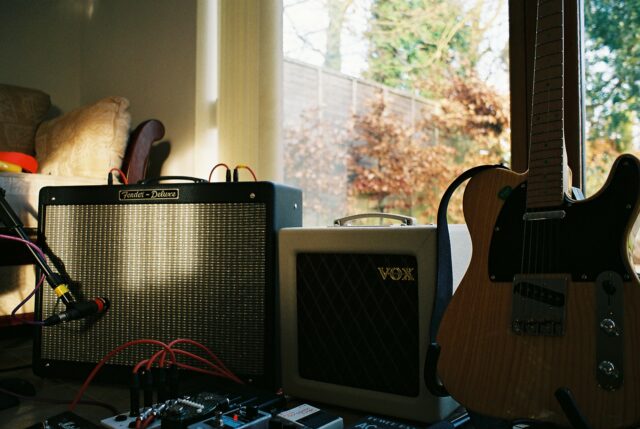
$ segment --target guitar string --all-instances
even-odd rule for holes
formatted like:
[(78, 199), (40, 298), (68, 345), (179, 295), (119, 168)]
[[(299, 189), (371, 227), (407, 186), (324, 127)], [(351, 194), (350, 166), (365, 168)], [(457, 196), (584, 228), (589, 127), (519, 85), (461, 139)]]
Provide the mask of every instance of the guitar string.
[[(522, 260), (521, 273), (525, 274), (531, 270), (532, 242), (527, 232), (533, 233), (529, 228), (529, 221), (523, 218), (524, 228), (522, 253), (523, 251)], [(535, 91), (532, 91), (531, 104), (531, 111), (529, 129), (529, 161), (531, 164), (533, 140), (534, 108), (534, 103), (536, 96)], [(525, 213), (528, 213), (530, 187), (528, 182), (525, 188)], [(533, 65), (533, 73), (532, 80), (535, 88), (536, 76), (537, 56), (534, 52)], [(538, 36), (538, 20), (536, 20), (536, 28), (534, 42), (534, 46), (537, 52)], [(536, 1), (536, 14), (539, 19), (540, 13), (540, 1)], [(524, 264), (525, 259), (527, 260), (526, 271)], [(525, 258), (525, 252), (528, 248), (528, 254)], [(526, 179), (530, 179), (528, 175)]]
[[(548, 272), (553, 266), (555, 272), (561, 268), (558, 260), (559, 252), (556, 242), (560, 227), (559, 223), (554, 220), (550, 220), (530, 221), (523, 219), (523, 234), (521, 272), (525, 273), (540, 274)], [(543, 122), (544, 133), (548, 139), (551, 122), (548, 117), (551, 107), (551, 90), (548, 84), (542, 93), (532, 92), (530, 126), (529, 131), (530, 153), (529, 159), (532, 163), (532, 158), (534, 114), (534, 103), (540, 95), (544, 96), (543, 103), (547, 105), (543, 110), (546, 118)], [(564, 47), (564, 30), (561, 25), (560, 31), (561, 55)], [(533, 81), (535, 84), (536, 80), (537, 55), (534, 54)], [(539, 29), (536, 28), (534, 45), (538, 50), (538, 39)], [(528, 308), (531, 304), (529, 299), (525, 300), (526, 314), (530, 314)], [(562, 57), (561, 80), (564, 81), (564, 61)], [(529, 198), (526, 197), (525, 213), (529, 212)], [(537, 1), (537, 16), (540, 17), (540, 1)], [(564, 103), (563, 96), (564, 88), (562, 85), (560, 102)], [(564, 19), (561, 6), (559, 11), (560, 19)], [(530, 186), (526, 186), (526, 194), (530, 194)], [(563, 162), (561, 174), (564, 174), (564, 164)], [(528, 263), (525, 271), (525, 258)], [(564, 186), (562, 185), (562, 191), (564, 194)], [(539, 28), (539, 19), (536, 24)]]

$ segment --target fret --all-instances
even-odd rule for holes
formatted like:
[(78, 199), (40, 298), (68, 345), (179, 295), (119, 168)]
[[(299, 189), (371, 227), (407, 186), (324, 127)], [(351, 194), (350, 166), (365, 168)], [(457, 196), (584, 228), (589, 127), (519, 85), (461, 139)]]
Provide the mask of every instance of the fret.
[(529, 168), (534, 170), (535, 171), (536, 171), (540, 168), (557, 163), (544, 158), (538, 158), (530, 160), (529, 164)]
[(550, 0), (548, 1), (543, 1), (539, 2), (538, 7), (538, 12), (537, 14), (538, 20), (542, 20), (547, 16), (553, 13), (561, 13), (563, 9), (562, 8), (562, 2), (555, 0)]
[(538, 29), (537, 34), (541, 33), (544, 31), (562, 27), (564, 17), (562, 13), (554, 13), (544, 17), (546, 21), (538, 22)]
[(533, 109), (532, 111), (533, 115), (544, 113), (559, 112), (563, 112), (563, 105), (562, 100), (554, 100), (554, 101), (535, 104), (533, 105)]
[(536, 47), (536, 58), (544, 57), (544, 56), (556, 54), (563, 52), (563, 45), (562, 40), (553, 40), (555, 41), (550, 41), (542, 43)]
[[(558, 162), (559, 157), (558, 156), (559, 151), (550, 156), (541, 156), (532, 158), (533, 163), (529, 166), (530, 175), (542, 175), (551, 171), (562, 171), (562, 167), (560, 162)], [(562, 155), (560, 154), (560, 160)]]
[(533, 126), (531, 130), (533, 134), (537, 134), (537, 131), (547, 132), (554, 131), (562, 131), (564, 127), (564, 122), (561, 117), (554, 120), (555, 121), (550, 121), (537, 123), (534, 117)]
[(557, 27), (563, 27), (563, 15), (560, 11), (555, 13), (551, 13), (547, 15), (540, 17), (544, 19), (538, 21), (538, 27), (537, 32), (539, 33), (546, 30)]
[(549, 147), (548, 143), (546, 147), (544, 143), (532, 147), (532, 152), (530, 158), (534, 160), (540, 159), (546, 156), (550, 157), (558, 155), (558, 153), (563, 153), (564, 149), (564, 146), (558, 147)]
[(550, 159), (555, 162), (559, 157), (561, 158), (564, 152), (564, 148), (543, 148), (541, 149), (536, 149), (534, 153), (532, 153), (530, 159), (534, 161), (538, 161), (542, 159)]
[(564, 60), (562, 52), (558, 52), (550, 54), (543, 56), (538, 56), (536, 59), (535, 66), (536, 66), (535, 70), (557, 65), (562, 65)]
[[(558, 143), (559, 141), (555, 141), (551, 142), (542, 142), (537, 146), (536, 147), (536, 152), (537, 150), (556, 149), (563, 149), (564, 147), (564, 141), (560, 141), (561, 143)], [(538, 149), (538, 146), (540, 146), (540, 149)]]
[[(551, 89), (553, 90), (544, 91), (540, 90), (536, 92), (535, 89), (533, 94), (534, 100), (534, 105), (543, 102), (547, 102), (557, 100), (563, 100), (563, 89)], [(547, 97), (542, 97), (543, 93)]]
[(562, 121), (563, 117), (562, 114), (562, 110), (553, 110), (548, 112), (533, 114), (533, 125), (538, 126), (546, 124), (552, 124), (556, 123), (560, 120), (560, 128), (562, 128)]
[(564, 143), (564, 135), (563, 130), (542, 130), (539, 132), (531, 132), (532, 137), (531, 142), (533, 143), (546, 142), (550, 143), (554, 141), (560, 140)]
[(562, 176), (562, 172), (556, 171), (554, 170), (553, 172), (549, 172), (544, 175), (537, 176), (532, 179), (529, 179), (528, 184), (530, 190), (534, 188), (539, 185), (540, 188), (547, 188), (550, 183), (552, 184), (557, 182)]
[(563, 69), (562, 65), (553, 65), (555, 66), (550, 66), (538, 69), (535, 70), (535, 82), (541, 82), (545, 80), (557, 78), (558, 79), (563, 79)]
[(539, 44), (551, 41), (560, 40), (563, 38), (564, 33), (564, 29), (560, 26), (561, 27), (552, 27), (545, 30), (539, 31), (536, 32), (536, 41), (538, 47)]

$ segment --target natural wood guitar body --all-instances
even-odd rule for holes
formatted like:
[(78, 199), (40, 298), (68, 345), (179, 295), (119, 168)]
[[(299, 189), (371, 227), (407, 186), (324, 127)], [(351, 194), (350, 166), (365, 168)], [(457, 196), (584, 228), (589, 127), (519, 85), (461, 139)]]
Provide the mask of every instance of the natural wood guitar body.
[[(613, 248), (602, 248), (601, 243), (594, 243), (593, 252), (618, 252), (631, 276), (624, 281), (624, 383), (618, 390), (609, 391), (599, 387), (596, 377), (596, 336), (598, 325), (596, 310), (595, 283), (571, 280), (567, 285), (565, 331), (562, 336), (531, 336), (515, 334), (511, 329), (513, 286), (511, 282), (496, 282), (491, 280), (489, 270), (489, 255), (496, 222), (505, 203), (500, 191), (508, 187), (516, 189), (526, 183), (528, 176), (501, 169), (482, 172), (469, 182), (464, 195), (464, 214), (471, 235), (473, 250), (470, 266), (447, 309), (439, 329), (438, 340), (441, 350), (438, 366), (438, 374), (450, 394), (466, 407), (481, 414), (509, 420), (527, 418), (568, 426), (568, 422), (554, 396), (556, 389), (563, 387), (571, 389), (578, 407), (596, 429), (613, 429), (629, 427), (640, 422), (640, 284), (628, 255), (627, 244), (639, 211), (637, 182), (629, 184), (629, 191), (612, 188), (612, 182), (619, 188), (622, 181), (612, 179), (625, 167), (640, 171), (640, 164), (634, 156), (623, 156), (617, 160), (605, 186), (594, 197), (578, 202), (570, 202), (570, 206), (584, 205), (586, 213), (602, 197), (606, 202), (619, 200), (618, 195), (625, 195), (626, 200), (614, 204), (610, 211), (626, 210), (627, 223), (621, 227), (622, 236), (612, 238)], [(596, 229), (608, 229), (612, 225), (606, 214), (588, 220), (588, 228), (581, 232), (586, 240)]]

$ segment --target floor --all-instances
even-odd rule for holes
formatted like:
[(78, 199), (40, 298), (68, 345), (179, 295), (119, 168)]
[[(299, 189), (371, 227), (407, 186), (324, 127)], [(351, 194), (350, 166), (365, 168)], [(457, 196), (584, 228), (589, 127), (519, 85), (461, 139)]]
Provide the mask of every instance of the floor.
[[(81, 384), (81, 381), (73, 381), (53, 379), (45, 379), (35, 376), (30, 368), (7, 372), (0, 372), (0, 385), (2, 380), (15, 379), (26, 380), (35, 387), (37, 401), (30, 399), (21, 399), (19, 405), (0, 411), (0, 428), (22, 429), (43, 422), (46, 418), (56, 415), (66, 410)], [(0, 369), (10, 368), (31, 364), (32, 339), (27, 336), (20, 336), (15, 338), (0, 338)], [(129, 402), (128, 391), (121, 386), (111, 386), (103, 384), (91, 385), (82, 399), (105, 402), (119, 410), (127, 410)], [(97, 424), (101, 419), (115, 415), (112, 411), (99, 406), (89, 405), (80, 405), (76, 408), (75, 413)]]

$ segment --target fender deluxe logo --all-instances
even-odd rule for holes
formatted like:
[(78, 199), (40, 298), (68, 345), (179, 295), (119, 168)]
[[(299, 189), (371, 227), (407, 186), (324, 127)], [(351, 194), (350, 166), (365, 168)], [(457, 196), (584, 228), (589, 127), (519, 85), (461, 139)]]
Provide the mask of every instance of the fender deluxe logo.
[(387, 280), (388, 278), (394, 281), (416, 281), (413, 275), (414, 267), (379, 267), (377, 268), (383, 280)]
[(119, 200), (123, 201), (126, 200), (154, 200), (179, 199), (179, 189), (150, 189), (148, 190), (123, 190), (119, 191)]

